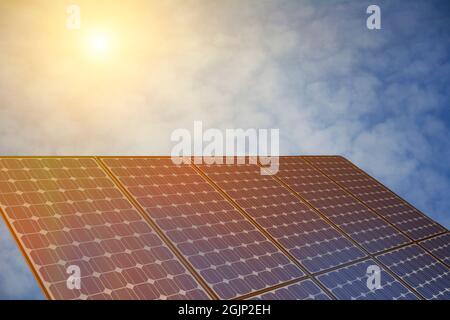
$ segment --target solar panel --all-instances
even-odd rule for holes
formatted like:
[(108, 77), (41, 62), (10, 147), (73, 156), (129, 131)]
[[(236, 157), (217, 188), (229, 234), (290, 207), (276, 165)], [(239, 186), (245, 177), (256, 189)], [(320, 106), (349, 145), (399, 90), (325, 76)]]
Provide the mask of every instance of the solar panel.
[(303, 272), (199, 174), (189, 165), (174, 165), (170, 158), (103, 158), (102, 160), (153, 220), (222, 300), (245, 295), (304, 276)]
[(450, 265), (450, 233), (446, 233), (423, 241), (419, 244), (426, 249), (433, 254), (433, 255), (441, 260), (448, 265)]
[[(0, 211), (47, 297), (53, 299), (272, 299), (294, 300), (311, 299), (450, 299), (450, 233), (345, 159), (338, 157), (281, 157), (280, 170), (276, 176), (261, 175), (261, 167), (255, 164), (175, 165), (169, 157), (0, 157)], [(370, 289), (368, 267), (377, 266), (381, 271), (381, 288)], [(73, 266), (81, 272), (81, 288), (70, 289), (68, 284)]]
[[(319, 281), (339, 299), (344, 300), (416, 300), (417, 296), (413, 293), (401, 283), (393, 277), (383, 268), (373, 260), (370, 259), (326, 273), (322, 275), (318, 276)], [(374, 267), (380, 269), (380, 287), (371, 287), (368, 283), (373, 285), (369, 277), (372, 273), (368, 272), (368, 267)]]
[(330, 297), (316, 284), (310, 279), (306, 279), (293, 284), (288, 285), (284, 287), (279, 288), (254, 297), (251, 299), (258, 300), (330, 300)]
[[(156, 234), (93, 159), (83, 158), (14, 158), (0, 160), (0, 203), (4, 216), (36, 274), (47, 295), (55, 299), (209, 299), (205, 291)], [(67, 282), (70, 275), (66, 272), (70, 266), (78, 267), (81, 275), (80, 289), (69, 289)]]
[(415, 240), (419, 240), (445, 231), (442, 227), (430, 219), (371, 177), (342, 157), (304, 157), (305, 160), (324, 173), (329, 177), (344, 187), (363, 202), (411, 238)]
[(348, 193), (328, 178), (308, 164), (302, 159), (298, 157), (282, 157), (280, 160), (280, 166), (277, 176), (293, 190), (296, 192), (345, 232), (355, 241), (371, 253), (380, 252), (410, 242), (406, 237)]
[(338, 231), (296, 197), (286, 188), (281, 185), (270, 176), (260, 175), (260, 168), (256, 165), (251, 164), (231, 165), (224, 164), (222, 165), (202, 165), (198, 167), (253, 219), (261, 226), (275, 239), (311, 273), (322, 271), (364, 257), (364, 253), (354, 245)]
[(450, 269), (441, 263), (423, 249), (416, 245), (410, 245), (405, 247), (386, 253), (377, 257), (386, 267), (396, 274), (418, 292), (426, 299), (450, 299)]

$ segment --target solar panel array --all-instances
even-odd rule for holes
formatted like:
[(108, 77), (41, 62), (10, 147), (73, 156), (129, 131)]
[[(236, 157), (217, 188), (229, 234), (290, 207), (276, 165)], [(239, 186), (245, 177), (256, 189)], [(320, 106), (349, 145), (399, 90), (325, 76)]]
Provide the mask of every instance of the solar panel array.
[(385, 265), (426, 299), (450, 299), (450, 269), (432, 256), (423, 249), (416, 245), (411, 245), (381, 255), (379, 259)]
[(277, 175), (291, 188), (318, 210), (322, 213), (350, 237), (371, 253), (380, 252), (409, 242), (408, 238), (398, 231), (374, 212), (369, 209), (338, 185), (300, 158), (292, 158), (286, 157), (281, 160), (282, 165)]
[[(261, 175), (261, 166), (247, 162), (242, 164), (189, 164), (175, 165), (169, 157), (12, 157), (0, 158), (0, 211), (47, 297), (51, 299), (371, 299), (450, 299), (450, 233), (344, 158), (335, 156), (316, 157), (281, 157), (279, 171), (275, 176)], [(80, 287), (70, 285), (73, 267), (80, 272)], [(374, 280), (372, 270), (378, 270), (380, 286), (370, 286)]]
[(426, 249), (436, 257), (449, 266), (450, 266), (450, 233), (444, 233), (444, 234), (425, 240), (420, 243), (422, 247)]
[(197, 172), (190, 165), (174, 165), (170, 159), (159, 159), (105, 159), (104, 162), (113, 173), (167, 236), (221, 299), (228, 299), (247, 294), (298, 278), (304, 275), (277, 247), (254, 226)]
[[(318, 277), (319, 281), (334, 294), (337, 298), (345, 300), (358, 300), (362, 299), (366, 300), (400, 300), (405, 299), (414, 300), (418, 298), (414, 293), (403, 285), (386, 271), (379, 263), (370, 259), (323, 274)], [(383, 283), (380, 289), (372, 290), (370, 285), (376, 285), (370, 281), (367, 269), (374, 266), (379, 268), (380, 275)], [(368, 279), (370, 284), (368, 285)]]
[(364, 253), (355, 246), (339, 232), (288, 190), (268, 175), (261, 175), (259, 167), (255, 164), (231, 165), (201, 165), (200, 169), (215, 183), (257, 223), (263, 227), (268, 233), (294, 256), (302, 266), (312, 273), (328, 269), (364, 257)]
[[(204, 299), (208, 298), (205, 291), (144, 220), (130, 202), (93, 159), (1, 159), (0, 202), (9, 226), (17, 237), (26, 255), (32, 264), (49, 297), (57, 299), (154, 299), (181, 298)], [(78, 289), (69, 289), (67, 285), (67, 270), (69, 266), (77, 266), (80, 270), (82, 286)]]
[(419, 240), (445, 231), (445, 229), (410, 205), (398, 196), (344, 158), (340, 157), (308, 157), (306, 160), (316, 167), (340, 185), (347, 189), (356, 197), (391, 223), (397, 228), (414, 240)]

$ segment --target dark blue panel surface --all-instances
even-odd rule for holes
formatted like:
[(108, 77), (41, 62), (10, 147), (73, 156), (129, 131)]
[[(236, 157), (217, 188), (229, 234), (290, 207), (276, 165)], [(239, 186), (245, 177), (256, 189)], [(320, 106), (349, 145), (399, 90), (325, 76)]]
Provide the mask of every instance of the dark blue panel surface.
[(443, 228), (399, 197), (380, 183), (366, 174), (361, 170), (353, 165), (347, 160), (341, 157), (304, 157), (305, 160), (323, 172), (348, 190), (368, 206), (374, 210), (399, 229), (414, 240), (419, 240), (445, 231)]
[(438, 261), (423, 249), (416, 245), (411, 245), (406, 247), (378, 256), (379, 260), (418, 292), (426, 299), (450, 299), (450, 269), (446, 266)]
[(280, 178), (291, 188), (345, 232), (356, 242), (371, 253), (381, 252), (409, 242), (408, 238), (397, 230), (335, 183), (303, 160), (298, 157), (282, 157), (280, 160), (280, 168), (277, 176)]
[(421, 245), (438, 258), (440, 259), (448, 265), (450, 265), (450, 233), (445, 233), (445, 234), (437, 236), (427, 240), (420, 242)]
[(290, 191), (270, 176), (260, 175), (260, 169), (257, 165), (249, 164), (236, 165), (200, 165), (201, 170), (225, 192), (277, 241), (285, 248), (309, 271), (313, 273), (328, 269), (364, 257), (364, 253), (319, 215), (311, 209)]
[[(416, 295), (414, 294), (400, 282), (393, 277), (388, 273), (378, 264), (374, 261), (370, 259), (356, 264), (341, 268), (319, 276), (318, 280), (339, 299), (346, 300), (388, 300), (417, 299)], [(369, 276), (373, 275), (372, 271), (367, 269), (371, 266), (374, 266), (380, 270), (380, 288), (374, 289), (369, 286), (373, 283)]]

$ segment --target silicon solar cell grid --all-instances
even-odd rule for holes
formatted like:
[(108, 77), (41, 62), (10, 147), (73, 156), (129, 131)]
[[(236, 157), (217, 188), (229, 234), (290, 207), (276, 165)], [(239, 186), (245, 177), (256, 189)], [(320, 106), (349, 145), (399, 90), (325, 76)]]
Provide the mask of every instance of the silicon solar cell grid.
[(256, 165), (249, 164), (239, 165), (227, 165), (200, 165), (199, 168), (258, 223), (311, 273), (322, 271), (365, 256), (365, 254), (317, 214), (296, 197), (287, 189), (281, 185), (270, 176), (260, 175), (260, 168)]
[(306, 279), (296, 283), (280, 288), (270, 291), (260, 295), (251, 299), (258, 300), (330, 300), (330, 297), (317, 285), (310, 279)]
[[(175, 257), (93, 159), (84, 158), (38, 159), (0, 159), (0, 204), (7, 221), (51, 298), (58, 299), (208, 299), (207, 295), (191, 275)], [(69, 289), (67, 283), (69, 266), (80, 267), (81, 275), (80, 289)]]
[(450, 233), (446, 233), (420, 242), (420, 245), (426, 249), (430, 252), (436, 257), (443, 261), (448, 265), (450, 265)]
[(394, 228), (332, 181), (304, 161), (298, 157), (282, 157), (280, 160), (280, 166), (277, 175), (280, 178), (292, 189), (300, 195), (346, 233), (355, 241), (371, 253), (380, 252), (410, 242), (407, 238)]
[(395, 226), (414, 240), (419, 240), (445, 231), (442, 227), (408, 204), (374, 179), (365, 174), (362, 170), (358, 169), (345, 159), (341, 157), (308, 157), (304, 159), (310, 163), (350, 191), (353, 194)]
[(418, 292), (426, 299), (450, 299), (450, 269), (433, 257), (423, 249), (416, 245), (411, 245), (384, 254), (377, 257), (383, 264), (407, 283)]
[[(394, 278), (381, 266), (372, 260), (366, 260), (355, 264), (344, 267), (319, 276), (318, 280), (339, 299), (344, 300), (416, 300), (418, 297), (400, 282)], [(373, 275), (372, 269), (367, 270), (371, 267), (379, 268), (380, 283), (381, 287), (377, 289), (376, 288), (370, 289), (368, 283), (374, 285), (371, 278), (370, 280), (368, 275)]]
[(293, 263), (234, 207), (199, 174), (190, 165), (173, 165), (171, 158), (103, 158), (104, 162), (119, 179), (129, 192), (188, 260), (202, 277), (222, 299), (229, 299), (244, 295), (298, 278), (305, 274)]
[[(48, 296), (55, 299), (206, 299), (210, 298), (197, 280), (176, 256), (155, 231), (127, 197), (133, 196), (149, 216), (186, 258), (207, 284), (223, 299), (245, 296), (251, 299), (330, 299), (323, 287), (339, 299), (417, 299), (408, 286), (427, 299), (450, 299), (450, 233), (439, 234), (445, 230), (343, 158), (337, 157), (282, 157), (278, 177), (376, 258), (360, 261), (364, 254), (331, 225), (273, 177), (260, 175), (260, 167), (253, 165), (203, 165), (198, 167), (250, 216), (250, 220), (240, 212), (191, 166), (174, 166), (170, 158), (103, 158), (109, 165), (129, 194), (123, 194), (94, 158), (52, 158), (0, 158), (0, 206), (2, 213)], [(310, 280), (267, 238), (251, 223), (258, 223), (311, 273), (321, 272), (316, 279)], [(382, 289), (370, 291), (366, 285), (368, 265), (382, 266)], [(66, 269), (72, 264), (81, 268), (81, 290), (68, 290), (66, 282), (69, 276)], [(407, 238), (345, 191), (353, 194), (411, 238), (421, 240), (418, 245), (395, 247), (406, 243)], [(345, 188), (341, 187), (314, 167), (320, 169)], [(382, 249), (389, 252), (377, 255)]]

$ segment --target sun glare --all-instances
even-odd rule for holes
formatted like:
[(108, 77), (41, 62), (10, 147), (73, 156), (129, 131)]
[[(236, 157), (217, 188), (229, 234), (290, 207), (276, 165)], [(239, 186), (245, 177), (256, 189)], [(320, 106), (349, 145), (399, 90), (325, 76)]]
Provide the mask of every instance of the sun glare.
[(94, 32), (89, 34), (87, 38), (87, 45), (88, 53), (93, 57), (104, 57), (110, 54), (112, 50), (112, 38), (110, 34), (106, 32)]

